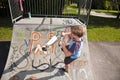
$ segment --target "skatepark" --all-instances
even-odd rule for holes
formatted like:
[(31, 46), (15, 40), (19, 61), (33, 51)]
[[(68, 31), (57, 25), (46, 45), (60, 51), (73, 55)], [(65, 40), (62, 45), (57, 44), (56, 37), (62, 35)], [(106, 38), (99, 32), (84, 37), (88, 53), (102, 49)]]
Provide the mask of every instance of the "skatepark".
[[(9, 52), (7, 61), (3, 74), (1, 78), (2, 80), (6, 80), (10, 79), (11, 80), (15, 80), (16, 78), (20, 80), (24, 80), (22, 79), (28, 80), (32, 77), (35, 77), (36, 80), (50, 80), (57, 79), (62, 80), (60, 79), (71, 80), (78, 80), (80, 76), (81, 78), (82, 79), (93, 80), (90, 63), (89, 55), (87, 38), (85, 34), (84, 38), (84, 47), (81, 54), (81, 57), (71, 64), (71, 69), (70, 73), (66, 74), (58, 68), (62, 68), (64, 66), (63, 61), (64, 55), (61, 50), (57, 43), (56, 43), (49, 48), (47, 52), (47, 54), (43, 52), (40, 51), (40, 45), (44, 45), (49, 39), (49, 35), (52, 33), (54, 35), (59, 31), (64, 31), (66, 26), (73, 25), (82, 25), (85, 27), (79, 20), (70, 18), (32, 18), (30, 19), (22, 19), (14, 24), (13, 30), (12, 39)], [(31, 53), (30, 51), (31, 49)], [(37, 53), (36, 51), (37, 49)]]
[[(35, 80), (57, 80), (55, 79), (62, 80), (60, 79), (69, 80), (94, 80), (95, 77), (95, 80), (119, 80), (119, 72), (116, 72), (117, 69), (119, 69), (119, 62), (113, 66), (109, 68), (108, 67), (107, 65), (111, 66), (114, 62), (119, 61), (117, 57), (116, 59), (117, 60), (109, 61), (109, 58), (114, 58), (114, 56), (108, 56), (110, 51), (108, 51), (108, 49), (101, 48), (103, 47), (107, 47), (111, 49), (114, 47), (115, 52), (116, 56), (120, 54), (118, 54), (119, 45), (117, 48), (117, 45), (110, 47), (108, 46), (113, 45), (117, 43), (115, 43), (107, 45), (100, 43), (94, 44), (94, 42), (88, 43), (87, 36), (87, 32), (83, 38), (84, 40), (84, 48), (83, 48), (81, 57), (71, 64), (71, 69), (70, 73), (66, 73), (60, 70), (60, 68), (64, 67), (64, 65), (63, 60), (64, 56), (60, 48), (56, 42), (49, 47), (47, 51), (47, 53), (41, 51), (41, 47), (49, 41), (50, 37), (55, 35), (62, 31), (65, 31), (66, 27), (70, 25), (82, 25), (85, 27), (87, 26), (82, 22), (75, 18), (45, 18), (47, 17), (41, 18), (33, 17), (31, 18), (25, 18), (18, 21), (13, 25), (13, 31), (12, 38), (11, 42), (3, 42), (0, 44), (4, 45), (4, 49), (0, 50), (0, 51), (5, 54), (0, 54), (2, 56), (5, 58), (1, 64), (5, 66), (1, 66), (1, 80), (30, 80), (31, 78)], [(106, 75), (112, 74), (112, 72), (115, 74), (108, 78), (103, 75), (107, 74)], [(105, 55), (100, 55), (100, 52), (105, 53), (106, 57), (101, 57)], [(104, 69), (100, 70), (102, 66)], [(108, 69), (112, 69), (110, 71), (106, 70)], [(103, 79), (99, 77), (103, 76)], [(110, 52), (113, 53), (113, 51)], [(103, 65), (98, 65), (101, 64)]]
[[(71, 25), (80, 25), (86, 28), (86, 25), (88, 20), (90, 9), (90, 1), (86, 2), (82, 1), (78, 3), (84, 6), (79, 6), (78, 11), (77, 11), (79, 15), (73, 15), (75, 14), (69, 15), (63, 15), (62, 11), (66, 10), (66, 12), (70, 9), (66, 8), (66, 4), (69, 5), (69, 2), (65, 1), (54, 1), (50, 2), (50, 0), (43, 1), (39, 1), (37, 2), (44, 5), (39, 6), (35, 1), (33, 2), (32, 0), (30, 1), (25, 0), (25, 1), (20, 0), (20, 1), (9, 0), (9, 6), (11, 15), (11, 19), (13, 23), (13, 28), (12, 39), (9, 46), (9, 50), (3, 72), (2, 73), (1, 80), (31, 80), (29, 79), (36, 80), (57, 80), (55, 79), (62, 80), (60, 79), (69, 80), (93, 80), (93, 75), (91, 69), (91, 65), (89, 52), (88, 48), (87, 33), (85, 33), (84, 37), (83, 35), (84, 43), (83, 49), (81, 53), (81, 57), (70, 64), (70, 71), (71, 72), (67, 73), (61, 70), (65, 66), (63, 61), (65, 56), (58, 45), (57, 41), (56, 41), (50, 45), (46, 51), (42, 51), (42, 47), (47, 44), (52, 37), (53, 36), (59, 35), (62, 31), (67, 31), (67, 27)], [(84, 21), (82, 22), (77, 18), (79, 17), (80, 18), (80, 15), (84, 15), (82, 14), (86, 15), (84, 19), (81, 18)], [(24, 17), (22, 16), (23, 14), (28, 16)], [(57, 36), (55, 40), (58, 40)], [(33, 3), (37, 5), (32, 5)], [(80, 8), (82, 9), (80, 12)], [(57, 4), (59, 5), (54, 5)]]
[[(16, 22), (13, 28), (13, 33), (12, 40), (11, 42), (6, 44), (6, 42), (2, 42), (0, 47), (1, 49), (0, 53), (2, 58), (0, 58), (1, 64), (1, 77), (4, 77), (0, 79), (2, 80), (6, 80), (10, 79), (11, 80), (15, 80), (16, 78), (20, 80), (26, 80), (32, 77), (35, 79), (42, 80), (48, 80), (61, 79), (70, 80), (71, 77), (74, 80), (80, 79), (79, 78), (81, 74), (81, 79), (88, 79), (89, 77), (92, 78), (91, 75), (91, 70), (88, 62), (90, 61), (88, 57), (86, 56), (89, 56), (87, 52), (88, 52), (87, 38), (85, 34), (84, 39), (84, 49), (86, 50), (83, 50), (81, 58), (79, 59), (71, 65), (72, 69), (71, 73), (69, 75), (58, 69), (64, 66), (63, 61), (64, 56), (59, 46), (58, 47), (58, 43), (56, 43), (50, 47), (47, 55), (42, 53), (43, 52), (38, 51), (36, 57), (34, 54), (35, 50), (37, 50), (37, 44), (43, 45), (44, 44), (49, 40), (49, 35), (54, 33), (54, 36), (57, 32), (64, 31), (66, 26), (73, 25), (84, 25), (79, 20), (71, 18), (30, 18), (32, 19), (27, 18), (25, 19), (21, 19), (20, 21)], [(30, 45), (32, 38), (34, 42), (32, 48), (32, 54), (29, 53), (29, 52)], [(55, 65), (58, 63), (62, 63), (62, 65)], [(36, 61), (37, 63), (38, 64), (34, 64), (33, 61)], [(78, 74), (73, 76), (69, 77), (74, 74)], [(44, 69), (44, 65), (43, 64), (48, 67), (45, 67)], [(57, 22), (55, 21), (59, 21), (59, 23)], [(4, 68), (6, 65), (6, 69)], [(29, 48), (27, 47), (28, 45), (29, 47)], [(6, 62), (7, 59), (7, 64)], [(41, 63), (42, 61), (42, 65)], [(12, 75), (11, 73), (12, 71)]]
[[(19, 19), (22, 15), (21, 14), (23, 10), (23, 5), (22, 7), (21, 2), (11, 1), (9, 1), (11, 16), (12, 21), (14, 25), (13, 24), (13, 29), (12, 38), (6, 63), (4, 69), (3, 74), (2, 72), (1, 80), (28, 80), (32, 78), (32, 79), (39, 80), (52, 80), (56, 79), (61, 80), (61, 79), (68, 80), (79, 80), (79, 77), (81, 77), (81, 80), (89, 80), (87, 79), (93, 80), (92, 71), (91, 71), (89, 55), (87, 37), (87, 32), (83, 38), (84, 40), (84, 47), (81, 53), (81, 57), (73, 62), (70, 66), (70, 72), (68, 73), (65, 72), (60, 69), (65, 67), (64, 66), (63, 60), (65, 56), (64, 55), (60, 47), (59, 47), (57, 42), (54, 43), (50, 46), (49, 47), (47, 51), (42, 51), (42, 46), (46, 44), (52, 37), (52, 36), (59, 35), (62, 31), (66, 31), (66, 27), (72, 25), (82, 25), (85, 29), (86, 27), (86, 26), (83, 22), (79, 21), (73, 14), (71, 17), (68, 15), (67, 14), (68, 18), (64, 15), (65, 16), (60, 15), (61, 13), (62, 6), (64, 6), (64, 1), (60, 3), (63, 5), (58, 5), (57, 11), (54, 11), (55, 5), (51, 6), (46, 3), (42, 3), (48, 5), (47, 8), (41, 7), (42, 9), (40, 10), (46, 10), (44, 11), (46, 12), (37, 14), (35, 10), (31, 4), (28, 4), (32, 6), (27, 6), (25, 10), (27, 11), (28, 7), (32, 9), (33, 8), (35, 12), (34, 13), (31, 9), (31, 14), (30, 12), (26, 12), (28, 13), (28, 17), (26, 18), (22, 18), (17, 21), (18, 17)], [(85, 12), (86, 11), (82, 10), (83, 15), (84, 13), (87, 17), (89, 14), (89, 10), (88, 8), (88, 12), (85, 14)], [(42, 15), (43, 17), (33, 17), (36, 13), (36, 15)], [(51, 11), (53, 12), (48, 12), (48, 10), (50, 6), (52, 10)], [(80, 15), (80, 11), (78, 8), (78, 12)], [(19, 5), (17, 5), (13, 3), (17, 3)], [(87, 20), (88, 17), (84, 18)], [(47, 16), (49, 17), (45, 17), (45, 15)], [(81, 9), (83, 7), (82, 5)], [(15, 6), (16, 8), (16, 9), (14, 8)], [(16, 10), (17, 14), (15, 12)], [(56, 12), (57, 15), (55, 15)], [(86, 20), (85, 23), (87, 23)], [(50, 13), (48, 14), (45, 13)], [(60, 8), (60, 12), (59, 10)], [(31, 16), (32, 14), (32, 18)]]

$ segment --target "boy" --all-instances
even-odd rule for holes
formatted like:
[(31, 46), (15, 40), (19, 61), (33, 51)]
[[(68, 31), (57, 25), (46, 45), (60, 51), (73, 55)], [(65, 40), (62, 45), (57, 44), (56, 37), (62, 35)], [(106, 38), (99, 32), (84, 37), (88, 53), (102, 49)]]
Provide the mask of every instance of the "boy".
[(81, 53), (82, 45), (83, 47), (83, 42), (82, 38), (85, 32), (85, 29), (80, 25), (73, 25), (75, 26), (70, 26), (71, 30), (70, 32), (62, 32), (62, 34), (60, 35), (64, 36), (68, 35), (69, 39), (69, 41), (68, 42), (70, 43), (65, 42), (66, 41), (59, 42), (59, 44), (62, 48), (63, 51), (65, 55), (64, 64), (65, 62), (65, 69), (63, 69), (67, 72), (68, 72), (68, 68), (70, 63), (80, 57)]

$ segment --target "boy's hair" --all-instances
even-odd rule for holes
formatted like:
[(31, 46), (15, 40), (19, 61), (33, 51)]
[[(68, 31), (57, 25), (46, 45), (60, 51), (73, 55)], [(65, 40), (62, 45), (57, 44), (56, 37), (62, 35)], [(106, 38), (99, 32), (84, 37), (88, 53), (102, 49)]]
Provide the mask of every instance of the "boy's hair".
[(70, 26), (71, 28), (71, 33), (72, 33), (77, 36), (80, 37), (82, 37), (84, 35), (85, 31), (84, 27), (80, 25), (73, 25), (75, 26)]

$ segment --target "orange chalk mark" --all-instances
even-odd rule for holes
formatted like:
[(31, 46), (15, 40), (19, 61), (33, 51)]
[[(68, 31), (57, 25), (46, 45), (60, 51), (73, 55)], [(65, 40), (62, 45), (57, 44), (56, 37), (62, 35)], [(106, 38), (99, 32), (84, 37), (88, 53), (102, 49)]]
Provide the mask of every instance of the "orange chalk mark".
[(32, 32), (31, 37), (30, 50), (31, 53), (32, 51), (33, 42), (38, 41), (40, 38), (40, 33), (38, 32)]
[(37, 44), (37, 46), (34, 52), (34, 54), (36, 54), (40, 52), (41, 52), (46, 55), (48, 54), (47, 51), (43, 51), (42, 48), (41, 44)]
[[(48, 39), (49, 41), (54, 34), (54, 32), (49, 32), (48, 35)], [(55, 49), (55, 48), (54, 44), (51, 45), (52, 53), (54, 53)]]
[(38, 32), (32, 32), (32, 40), (34, 41), (38, 41), (40, 38), (40, 33)]
[(30, 76), (30, 80), (35, 80), (38, 79), (34, 76)]
[(42, 51), (42, 46), (39, 44), (37, 44), (37, 46), (34, 52), (34, 54), (38, 54), (37, 53)]

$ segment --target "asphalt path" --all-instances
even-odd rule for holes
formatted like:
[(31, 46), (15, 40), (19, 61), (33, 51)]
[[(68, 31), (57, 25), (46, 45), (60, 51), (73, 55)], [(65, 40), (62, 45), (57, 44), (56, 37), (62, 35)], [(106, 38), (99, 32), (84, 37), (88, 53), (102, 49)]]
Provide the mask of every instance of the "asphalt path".
[[(120, 42), (89, 42), (89, 46), (90, 56), (92, 67), (93, 74), (95, 79), (93, 80), (120, 80)], [(116, 18), (116, 16), (108, 14), (95, 12), (91, 12), (90, 16), (91, 15), (101, 17), (112, 18)]]
[(101, 17), (112, 18), (116, 18), (116, 16), (111, 14), (106, 13), (108, 14), (100, 12), (91, 11), (90, 15), (95, 16)]
[(90, 56), (92, 67), (93, 74), (95, 79), (93, 80), (120, 80), (120, 42), (89, 42), (89, 46)]

